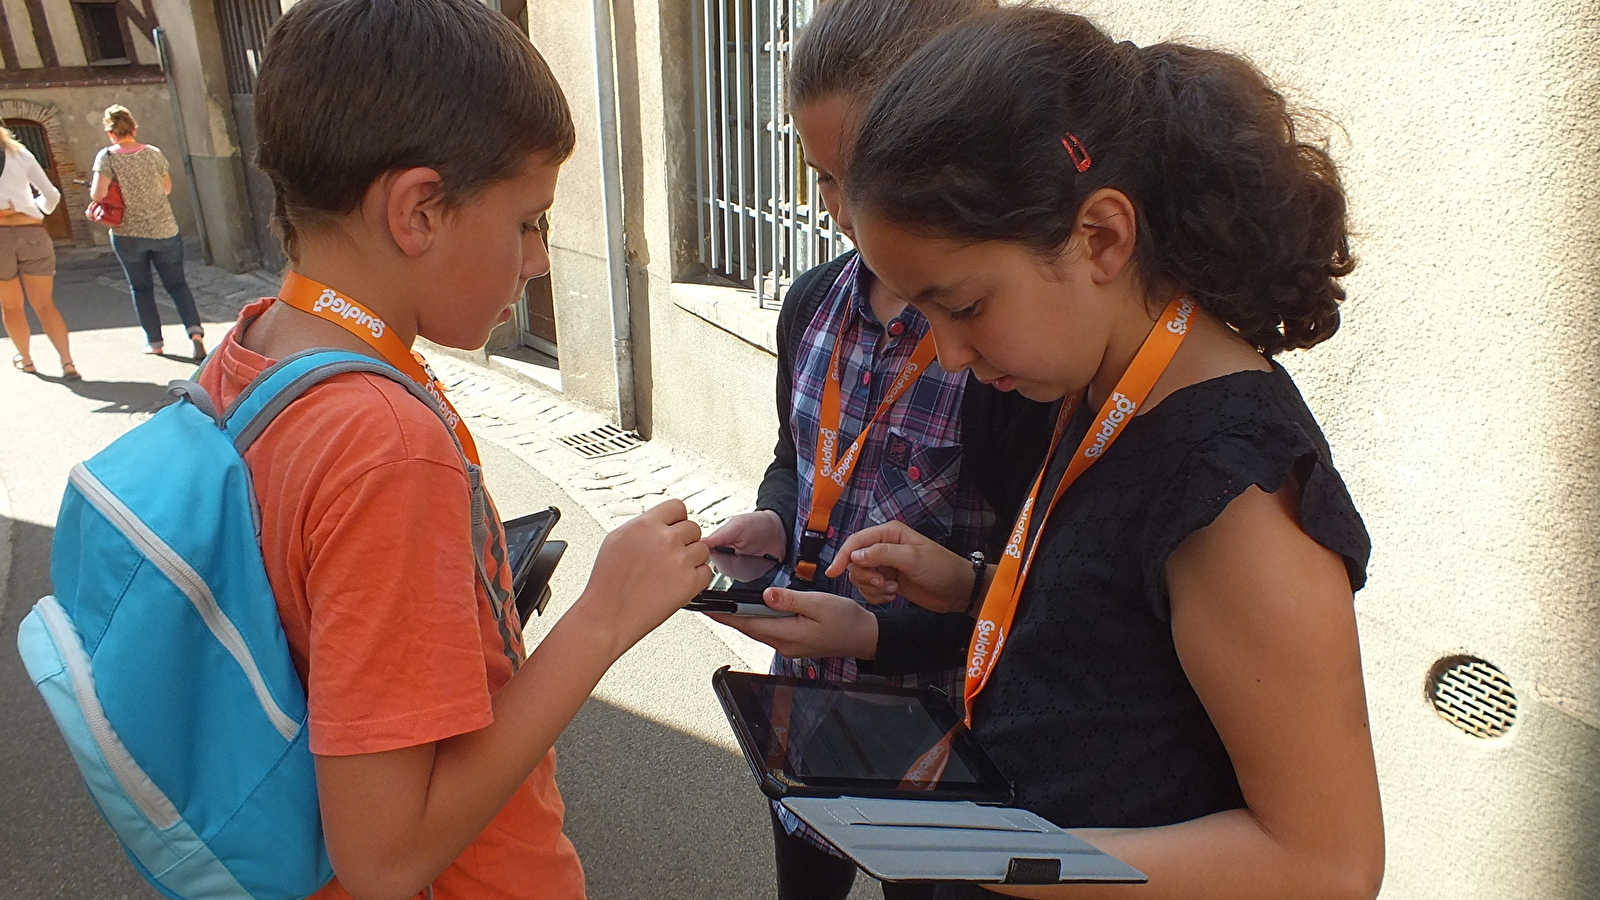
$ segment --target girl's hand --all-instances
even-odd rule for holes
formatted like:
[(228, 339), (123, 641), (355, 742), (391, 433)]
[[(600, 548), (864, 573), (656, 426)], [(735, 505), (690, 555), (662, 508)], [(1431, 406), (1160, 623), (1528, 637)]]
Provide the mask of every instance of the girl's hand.
[(775, 609), (796, 612), (795, 617), (775, 618), (711, 615), (712, 619), (737, 630), (771, 647), (786, 658), (852, 657), (859, 659), (873, 659), (876, 654), (878, 634), (877, 617), (850, 598), (819, 592), (801, 592), (769, 587), (762, 596), (766, 604)]
[(740, 554), (751, 556), (770, 556), (782, 562), (786, 555), (787, 534), (777, 513), (771, 510), (759, 510), (732, 516), (703, 540), (708, 547), (728, 547)]
[(616, 528), (604, 538), (585, 589), (567, 615), (578, 615), (588, 620), (586, 625), (612, 642), (617, 657), (710, 584), (709, 549), (700, 539), (700, 528), (689, 518), (682, 500), (667, 500)]
[(973, 586), (974, 572), (969, 562), (901, 522), (896, 521), (866, 529), (849, 537), (840, 548), (826, 574), (836, 578), (848, 569), (850, 580), (868, 601), (875, 604), (887, 602), (902, 595), (913, 603), (936, 612), (961, 612), (966, 610)]

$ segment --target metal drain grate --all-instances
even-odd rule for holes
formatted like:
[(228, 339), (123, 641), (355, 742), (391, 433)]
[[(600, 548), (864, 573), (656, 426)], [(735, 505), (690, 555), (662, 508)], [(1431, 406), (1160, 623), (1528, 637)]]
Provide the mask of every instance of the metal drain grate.
[(642, 445), (642, 439), (636, 434), (621, 429), (612, 425), (607, 425), (585, 432), (564, 436), (556, 440), (586, 459), (594, 459), (622, 453)]
[(1469, 735), (1484, 739), (1500, 738), (1509, 732), (1515, 723), (1518, 703), (1510, 681), (1502, 670), (1487, 661), (1469, 656), (1459, 655), (1445, 658), (1436, 663), (1429, 677), (1427, 689), (1428, 697), (1438, 714), (1448, 722)]

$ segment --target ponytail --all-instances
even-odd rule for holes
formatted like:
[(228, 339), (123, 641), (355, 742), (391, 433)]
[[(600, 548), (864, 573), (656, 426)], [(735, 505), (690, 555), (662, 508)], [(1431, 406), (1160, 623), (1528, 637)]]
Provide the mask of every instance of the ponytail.
[(1300, 139), (1301, 117), (1246, 60), (1174, 43), (1144, 47), (1114, 42), (1086, 19), (1042, 8), (1019, 7), (976, 16), (947, 30), (908, 62), (880, 91), (860, 127), (846, 186), (856, 215), (876, 214), (920, 234), (962, 241), (1016, 241), (1049, 258), (1062, 252), (1088, 196), (1106, 187), (1127, 195), (1139, 219), (1134, 269), (1153, 301), (1184, 293), (1268, 355), (1321, 343), (1337, 330), (1344, 291), (1338, 280), (1352, 271), (1344, 195), (1336, 168), (1323, 147)]

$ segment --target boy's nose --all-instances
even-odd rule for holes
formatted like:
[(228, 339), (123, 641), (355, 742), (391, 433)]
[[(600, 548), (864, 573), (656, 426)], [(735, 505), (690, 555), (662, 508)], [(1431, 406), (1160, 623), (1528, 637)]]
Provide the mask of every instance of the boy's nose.
[(530, 279), (544, 276), (550, 273), (551, 267), (550, 256), (541, 236), (535, 234), (532, 239), (532, 244), (525, 255), (522, 273), (524, 279)]

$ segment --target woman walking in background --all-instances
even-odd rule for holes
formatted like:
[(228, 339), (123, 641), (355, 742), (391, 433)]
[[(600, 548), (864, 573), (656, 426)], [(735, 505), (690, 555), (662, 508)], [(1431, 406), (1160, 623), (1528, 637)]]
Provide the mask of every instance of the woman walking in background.
[(30, 374), (37, 371), (30, 354), (31, 328), (26, 316), (25, 302), (31, 305), (61, 361), (63, 376), (70, 380), (80, 377), (70, 355), (67, 325), (53, 303), (53, 280), (55, 272), (54, 242), (43, 225), (43, 218), (55, 210), (61, 196), (30, 151), (7, 129), (0, 127), (0, 226), (0, 304), (4, 325), (16, 351), (12, 361), (14, 367)]
[(98, 202), (105, 198), (113, 182), (119, 184), (125, 209), (121, 223), (111, 228), (111, 243), (129, 282), (138, 316), (146, 337), (145, 353), (162, 354), (164, 347), (160, 317), (156, 306), (151, 264), (174, 303), (191, 340), (196, 362), (206, 355), (198, 312), (184, 275), (182, 239), (168, 199), (173, 186), (166, 159), (158, 148), (137, 142), (138, 125), (127, 108), (115, 104), (105, 110), (103, 124), (112, 145), (100, 152), (95, 161), (91, 197)]

